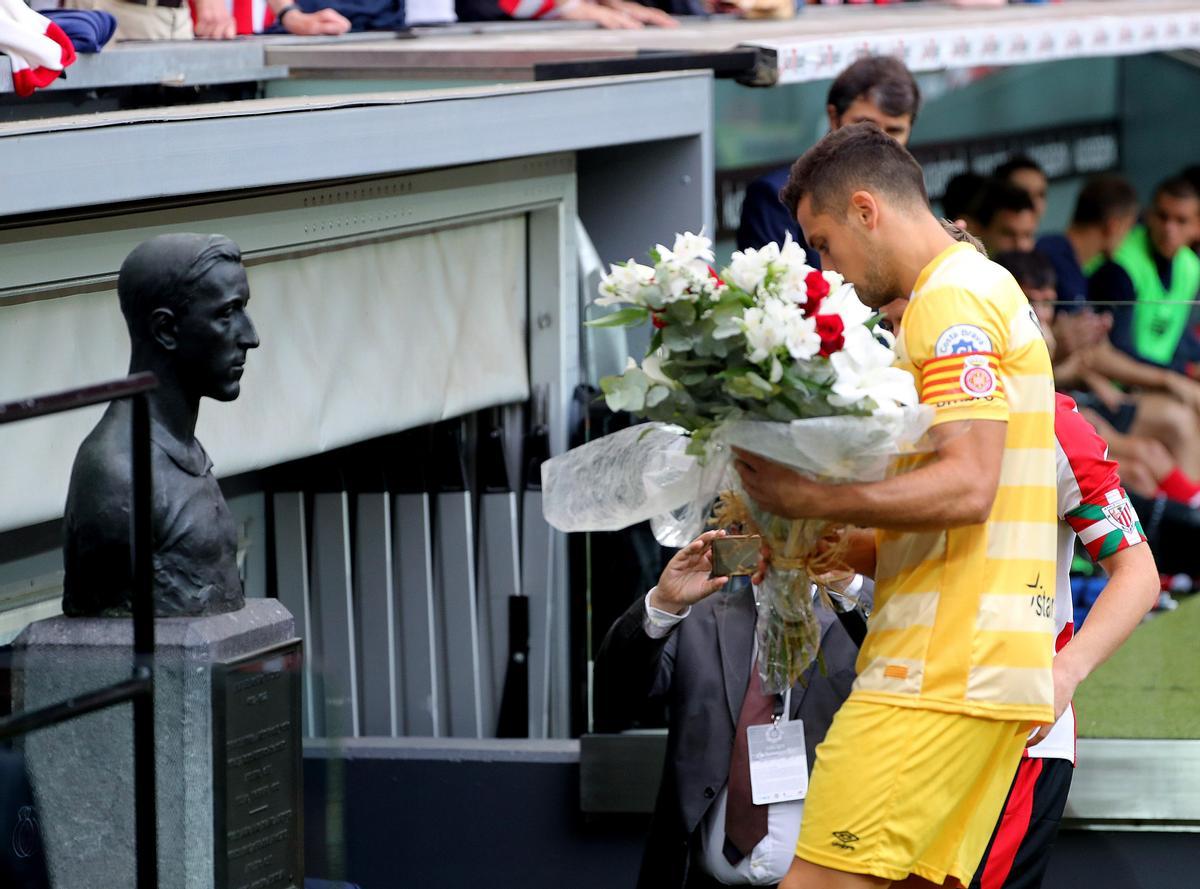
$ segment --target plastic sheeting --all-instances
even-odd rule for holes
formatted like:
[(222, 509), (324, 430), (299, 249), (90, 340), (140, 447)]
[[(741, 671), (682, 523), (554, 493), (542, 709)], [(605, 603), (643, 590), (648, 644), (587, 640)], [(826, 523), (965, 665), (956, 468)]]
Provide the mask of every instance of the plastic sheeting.
[[(250, 267), (251, 313), (263, 345), (249, 354), (240, 399), (230, 404), (202, 401), (197, 433), (222, 476), (245, 472), (486, 407), (527, 398), (525, 220), (516, 217), (268, 262)], [(114, 290), (0, 307), (0, 402), (123, 376), (128, 366), (128, 338)], [(104, 409), (92, 409), (0, 427), (0, 531), (60, 517), (75, 451)]]

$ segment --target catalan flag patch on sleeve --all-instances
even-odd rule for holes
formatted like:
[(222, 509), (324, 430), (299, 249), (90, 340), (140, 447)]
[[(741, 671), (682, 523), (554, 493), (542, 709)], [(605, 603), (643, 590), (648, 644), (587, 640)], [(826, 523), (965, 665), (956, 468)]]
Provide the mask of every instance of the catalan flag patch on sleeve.
[(1111, 556), (1123, 549), (1145, 542), (1146, 538), (1136, 512), (1124, 490), (1120, 488), (1106, 492), (1103, 502), (1085, 502), (1067, 513), (1066, 519), (1093, 559), (1098, 561)]
[(923, 365), (921, 376), (921, 402), (935, 407), (960, 402), (969, 402), (981, 399), (1004, 399), (1005, 395), (999, 367), (999, 358), (994, 352), (970, 352), (932, 358)]

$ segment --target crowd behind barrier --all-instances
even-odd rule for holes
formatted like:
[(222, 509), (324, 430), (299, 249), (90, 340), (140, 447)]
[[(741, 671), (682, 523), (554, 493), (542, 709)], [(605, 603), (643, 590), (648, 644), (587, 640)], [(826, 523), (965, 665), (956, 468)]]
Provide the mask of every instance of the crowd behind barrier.
[[(1102, 174), (1086, 181), (1078, 194), (1069, 225), (1063, 233), (1040, 231), (1048, 180), (1038, 164), (1028, 157), (1013, 157), (987, 179), (967, 174), (952, 184), (953, 201), (945, 209), (980, 237), (993, 257), (1013, 273), (1047, 330), (1058, 389), (1072, 396), (1082, 412), (1106, 440), (1140, 515), (1146, 517), (1152, 541), (1164, 535), (1164, 525), (1194, 527), (1200, 519), (1200, 307), (1200, 167), (1190, 167), (1161, 181), (1144, 207), (1132, 187), (1119, 173)], [(1190, 590), (1200, 569), (1192, 553), (1175, 551), (1159, 542), (1155, 549), (1164, 572), (1160, 608), (1176, 607), (1171, 591)], [(1086, 614), (1088, 584), (1080, 580), (1080, 606)], [(1076, 565), (1089, 574), (1090, 565)]]
[[(789, 19), (808, 5), (839, 5), (843, 0), (295, 0), (29, 0), (0, 0), (0, 51), (11, 59), (15, 92), (25, 97), (59, 79), (80, 53), (95, 53), (118, 41), (154, 41), (227, 40), (249, 35), (286, 34), (305, 36), (336, 36), (351, 32), (394, 32), (413, 27), (464, 22), (531, 21), (564, 21), (586, 23), (606, 29), (674, 28), (682, 16), (715, 16), (751, 19)], [(1002, 6), (1006, 0), (958, 0), (949, 6)], [(853, 3), (886, 5), (922, 0), (849, 0)]]

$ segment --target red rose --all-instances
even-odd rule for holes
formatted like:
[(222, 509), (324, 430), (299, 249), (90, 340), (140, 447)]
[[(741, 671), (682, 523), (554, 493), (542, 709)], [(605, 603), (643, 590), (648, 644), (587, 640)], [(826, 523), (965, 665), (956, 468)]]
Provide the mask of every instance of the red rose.
[(662, 315), (657, 313), (652, 313), (651, 318), (653, 326), (657, 329), (662, 329), (669, 325), (668, 323)]
[(830, 287), (828, 281), (826, 280), (821, 271), (813, 270), (806, 277), (805, 281), (808, 297), (813, 298), (822, 299), (830, 293)]
[(819, 353), (822, 357), (828, 357), (844, 347), (844, 323), (841, 317), (835, 314), (816, 315), (816, 330), (821, 342)]
[(807, 300), (803, 312), (806, 317), (811, 317), (817, 314), (823, 300), (830, 293), (830, 287), (828, 282), (820, 271), (814, 270), (807, 275), (805, 280), (807, 295)]

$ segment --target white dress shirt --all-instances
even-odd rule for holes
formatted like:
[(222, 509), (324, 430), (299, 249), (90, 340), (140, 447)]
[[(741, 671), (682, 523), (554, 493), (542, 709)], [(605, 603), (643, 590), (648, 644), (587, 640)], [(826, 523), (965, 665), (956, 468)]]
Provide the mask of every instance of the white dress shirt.
[[(708, 811), (700, 827), (701, 849), (700, 862), (711, 877), (725, 885), (774, 885), (782, 880), (792, 863), (799, 834), (804, 804), (802, 800), (771, 804), (768, 808), (767, 833), (754, 849), (735, 866), (730, 865), (724, 854), (727, 791), (726, 787), (721, 790)], [(678, 615), (651, 606), (652, 589), (645, 597), (644, 629), (649, 637), (657, 639), (665, 637), (690, 613), (690, 606)], [(751, 670), (757, 657), (757, 639), (752, 650)]]

